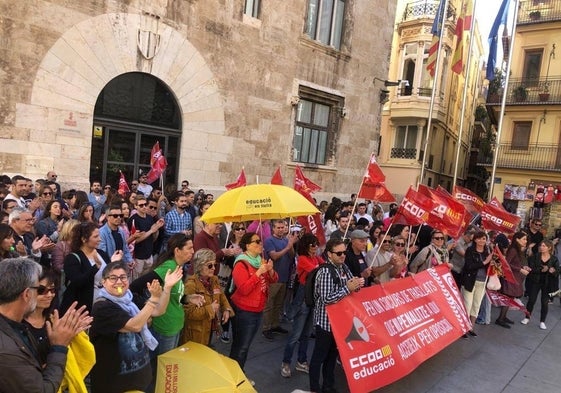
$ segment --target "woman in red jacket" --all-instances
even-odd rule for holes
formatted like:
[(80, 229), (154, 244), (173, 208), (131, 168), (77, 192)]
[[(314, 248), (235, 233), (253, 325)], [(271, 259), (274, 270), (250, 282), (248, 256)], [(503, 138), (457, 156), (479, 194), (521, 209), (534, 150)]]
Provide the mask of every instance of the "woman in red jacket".
[(234, 291), (230, 298), (236, 315), (233, 319), (233, 340), (230, 353), (230, 357), (238, 362), (242, 370), (246, 361), (249, 347), (260, 327), (262, 318), (262, 313), (268, 298), (268, 288), (270, 284), (278, 281), (278, 274), (273, 270), (273, 260), (265, 261), (262, 257), (263, 245), (259, 235), (253, 232), (248, 232), (242, 238), (239, 245), (243, 252), (235, 259), (232, 275)]

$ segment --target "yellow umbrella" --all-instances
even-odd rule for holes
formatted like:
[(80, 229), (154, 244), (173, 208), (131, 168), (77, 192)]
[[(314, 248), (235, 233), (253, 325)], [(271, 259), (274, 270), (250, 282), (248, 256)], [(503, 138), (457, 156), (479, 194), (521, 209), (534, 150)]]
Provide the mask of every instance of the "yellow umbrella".
[(201, 218), (202, 221), (209, 223), (232, 222), (274, 219), (302, 216), (319, 213), (318, 209), (304, 197), (299, 193), (293, 189), (282, 185), (264, 184), (256, 184), (233, 189), (226, 192), (216, 199), (210, 207)]
[(180, 392), (185, 393), (257, 393), (241, 369), (236, 361), (220, 354), (204, 345), (190, 341), (180, 347), (158, 356), (158, 365), (156, 385), (156, 393)]

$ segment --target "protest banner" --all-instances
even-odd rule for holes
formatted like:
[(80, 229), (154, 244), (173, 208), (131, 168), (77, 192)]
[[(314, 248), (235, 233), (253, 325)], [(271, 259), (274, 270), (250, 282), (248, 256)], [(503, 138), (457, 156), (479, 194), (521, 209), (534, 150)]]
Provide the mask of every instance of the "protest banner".
[(344, 298), (339, 302), (326, 307), (351, 393), (369, 392), (387, 385), (409, 374), (423, 362), (443, 349), (471, 329), (471, 324), (465, 309), (463, 299), (447, 266), (441, 265), (410, 277), (391, 281), (385, 284), (371, 286)]

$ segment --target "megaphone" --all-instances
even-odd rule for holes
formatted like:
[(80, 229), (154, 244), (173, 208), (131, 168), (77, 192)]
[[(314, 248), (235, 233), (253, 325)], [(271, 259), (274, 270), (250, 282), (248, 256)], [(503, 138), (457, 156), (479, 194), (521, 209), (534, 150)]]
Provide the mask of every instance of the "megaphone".
[(351, 350), (354, 350), (353, 345), (352, 347), (351, 341), (360, 341), (369, 342), (369, 334), (365, 326), (361, 320), (355, 316), (353, 319), (353, 324), (349, 333), (345, 339), (346, 344), (347, 343)]

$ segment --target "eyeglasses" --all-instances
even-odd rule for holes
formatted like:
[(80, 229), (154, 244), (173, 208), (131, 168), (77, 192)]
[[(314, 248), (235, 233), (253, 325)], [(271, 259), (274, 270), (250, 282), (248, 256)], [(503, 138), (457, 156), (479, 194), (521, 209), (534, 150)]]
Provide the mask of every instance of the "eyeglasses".
[(261, 244), (261, 239), (255, 239), (257, 240), (252, 240), (248, 243), (252, 243)]
[(118, 276), (112, 275), (111, 275), (106, 278), (106, 279), (110, 281), (111, 283), (115, 283), (119, 280), (122, 282), (126, 282), (128, 281), (128, 277), (125, 275)]
[(434, 237), (431, 239), (436, 240), (444, 240), (444, 237), (439, 237), (441, 236), (437, 237)]
[(340, 257), (341, 256), (347, 252), (345, 251), (340, 251), (334, 252), (336, 251), (329, 251), (332, 253)]
[(143, 208), (141, 207), (145, 207), (148, 205), (145, 203), (138, 203), (137, 206)]
[(313, 243), (308, 246), (312, 247), (317, 247), (320, 245), (317, 243)]
[(107, 216), (111, 217), (116, 218), (123, 218), (124, 216), (124, 214), (110, 214)]
[(381, 242), (384, 243), (382, 244), (391, 243), (391, 240), (387, 239), (385, 239)]
[(215, 263), (210, 263), (205, 266), (209, 269), (214, 269), (216, 265)]
[(534, 223), (535, 226), (540, 227), (542, 226), (542, 223)]
[(183, 186), (184, 188), (189, 186), (186, 184), (182, 184), (182, 188)]
[(236, 231), (244, 231), (247, 229), (243, 227), (239, 227), (234, 229)]
[(400, 247), (404, 247), (405, 245), (405, 243), (396, 243), (398, 242), (394, 243), (394, 245)]
[(138, 183), (131, 183), (131, 186), (138, 186)]
[(47, 196), (52, 195), (52, 192), (46, 192), (42, 193), (43, 196)]
[(149, 206), (149, 209), (153, 210), (157, 210), (159, 208), (156, 206)]
[(103, 188), (105, 189), (111, 189), (111, 186), (107, 186), (105, 187)]

